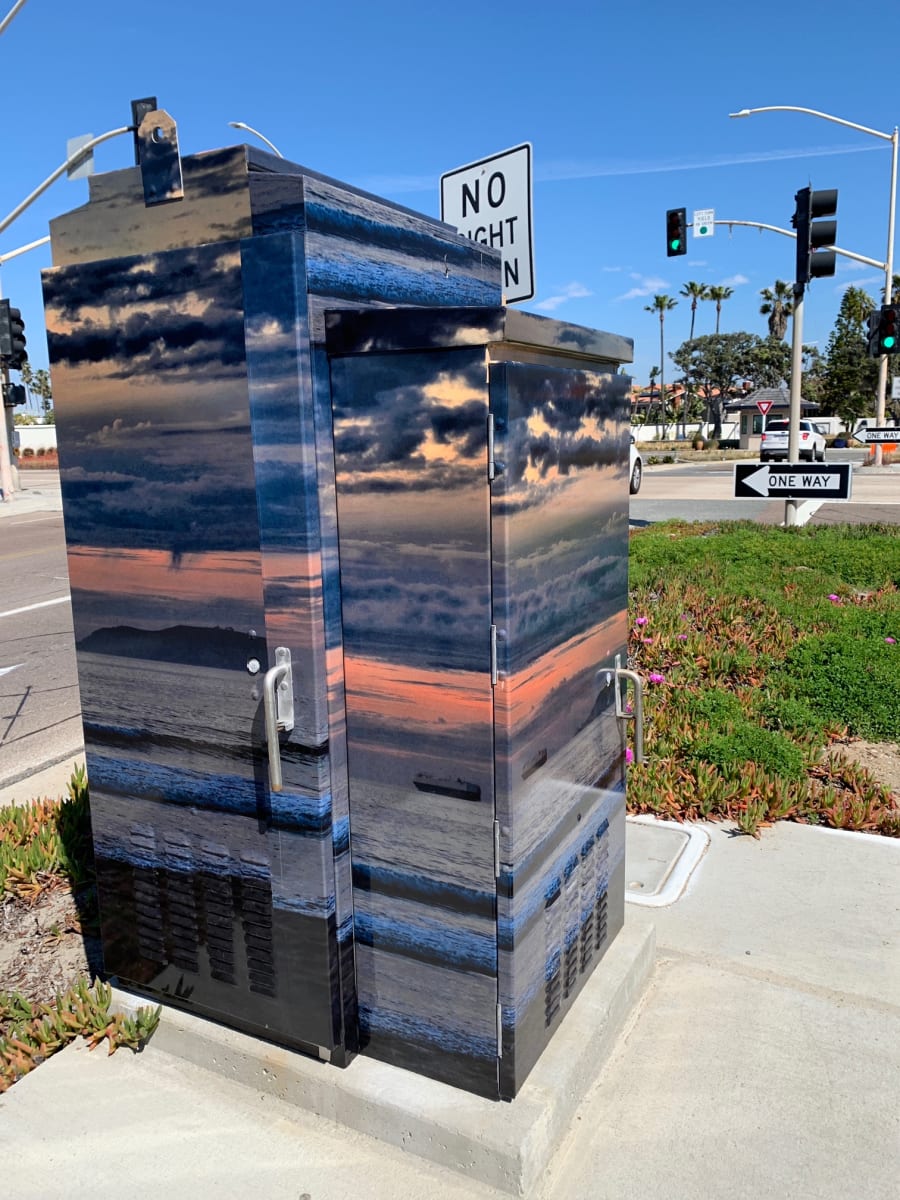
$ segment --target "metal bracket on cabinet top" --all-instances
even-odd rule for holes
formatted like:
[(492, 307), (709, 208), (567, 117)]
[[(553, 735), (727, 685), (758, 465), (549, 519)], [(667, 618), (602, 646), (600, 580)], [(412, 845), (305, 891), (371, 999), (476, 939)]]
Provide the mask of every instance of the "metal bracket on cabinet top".
[(281, 792), (283, 787), (279, 737), (279, 731), (289, 732), (294, 726), (294, 714), (291, 654), (289, 648), (279, 647), (275, 651), (275, 665), (266, 672), (263, 683), (266, 737), (268, 748), (270, 787), (273, 792)]
[(157, 109), (144, 113), (138, 127), (136, 137), (144, 194), (145, 206), (151, 206), (185, 198), (176, 123), (164, 110)]

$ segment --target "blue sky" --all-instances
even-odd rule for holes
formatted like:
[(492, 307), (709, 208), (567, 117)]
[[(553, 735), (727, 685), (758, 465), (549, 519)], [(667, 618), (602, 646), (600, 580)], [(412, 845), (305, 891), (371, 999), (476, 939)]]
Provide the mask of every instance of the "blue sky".
[[(758, 290), (793, 276), (794, 242), (777, 234), (717, 227), (714, 238), (690, 241), (686, 257), (666, 258), (664, 214), (668, 207), (713, 208), (717, 217), (789, 226), (798, 187), (839, 188), (838, 245), (881, 261), (886, 254), (890, 143), (802, 114), (776, 113), (729, 121), (731, 110), (777, 104), (807, 106), (889, 133), (900, 118), (896, 79), (899, 12), (887, 6), (879, 37), (872, 12), (829, 1), (798, 7), (763, 0), (746, 6), (697, 6), (642, 0), (620, 5), (459, 0), (447, 8), (400, 0), (311, 4), (292, 0), (157, 1), (143, 8), (116, 0), (29, 0), (0, 37), (0, 68), (4, 97), (0, 219), (64, 161), (67, 138), (128, 124), (131, 99), (154, 94), (177, 122), (183, 155), (251, 139), (226, 124), (239, 119), (261, 131), (290, 159), (431, 215), (438, 215), (440, 173), (527, 141), (533, 145), (536, 296), (520, 307), (635, 338), (634, 377), (643, 383), (659, 356), (659, 320), (643, 310), (657, 291), (676, 296), (687, 280), (734, 287), (722, 313), (722, 329), (767, 332)], [(23, 310), (32, 364), (47, 364), (39, 272), (52, 261), (46, 246), (0, 267), (3, 294)], [(807, 296), (804, 339), (824, 348), (845, 287), (855, 283), (877, 297), (884, 277), (877, 269), (839, 259), (835, 278), (814, 281)], [(0, 236), (0, 255), (47, 234), (49, 219), (87, 201), (87, 182), (61, 179)], [(127, 135), (97, 148), (98, 172), (130, 166), (133, 148)], [(666, 318), (667, 351), (689, 335), (690, 305), (684, 298)], [(695, 332), (714, 332), (715, 306), (702, 304)], [(0, 0), (1, 16), (15, 0)]]

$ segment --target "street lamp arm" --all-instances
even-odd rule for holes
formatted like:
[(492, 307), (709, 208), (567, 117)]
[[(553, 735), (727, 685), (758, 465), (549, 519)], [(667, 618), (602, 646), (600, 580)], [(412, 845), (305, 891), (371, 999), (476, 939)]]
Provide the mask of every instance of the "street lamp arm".
[[(712, 223), (715, 225), (738, 226), (745, 226), (772, 231), (796, 239), (796, 232), (765, 223), (746, 221), (717, 219)], [(838, 254), (883, 270), (887, 269), (885, 263), (841, 248), (837, 246), (828, 246), (821, 248), (833, 251)]]
[(0, 23), (0, 34), (3, 33), (16, 14), (24, 5), (27, 0), (16, 0), (16, 2), (12, 8), (3, 19)]
[(254, 135), (267, 145), (279, 158), (284, 158), (284, 156), (271, 141), (255, 129), (243, 122), (238, 122), (232, 121), (228, 123), (230, 127), (244, 130)]
[(109, 139), (126, 133), (133, 132), (134, 126), (126, 126), (102, 134), (86, 143), (82, 146), (45, 180), (9, 214), (0, 221), (0, 234), (50, 186), (63, 174), (69, 169), (81, 162), (94, 147)]
[(37, 248), (50, 242), (50, 236), (45, 236), (13, 250), (0, 255), (0, 265), (20, 255)]
[(737, 112), (728, 114), (730, 118), (742, 118), (753, 114), (769, 112), (783, 111), (804, 113), (851, 128), (888, 141), (892, 141), (892, 135), (820, 111), (798, 106), (789, 106), (770, 106), (748, 109), (743, 109)]

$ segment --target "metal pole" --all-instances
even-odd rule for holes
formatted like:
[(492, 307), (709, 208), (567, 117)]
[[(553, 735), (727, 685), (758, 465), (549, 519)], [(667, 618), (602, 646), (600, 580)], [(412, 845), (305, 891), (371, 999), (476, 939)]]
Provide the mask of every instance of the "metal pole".
[[(892, 156), (887, 246), (885, 265), (884, 305), (888, 305), (892, 302), (893, 284), (893, 257), (898, 155), (898, 130), (896, 126), (891, 136)], [(879, 363), (879, 371), (876, 398), (876, 427), (882, 427), (885, 423), (885, 412), (889, 359), (888, 355), (881, 355)], [(881, 466), (883, 462), (883, 446), (879, 443), (875, 443), (874, 465)]]
[(11, 10), (7, 14), (0, 24), (0, 34), (2, 34), (20, 9), (24, 6), (26, 0), (16, 0), (16, 2)]
[[(789, 434), (788, 460), (791, 465), (799, 460), (799, 426), (801, 413), (802, 365), (802, 334), (804, 283), (794, 282), (794, 302), (792, 324), (791, 374), (790, 387)], [(785, 510), (785, 527), (799, 525), (799, 505), (796, 499), (787, 499)]]
[(10, 213), (0, 221), (0, 232), (2, 232), (50, 186), (71, 167), (78, 164), (89, 152), (94, 147), (111, 138), (133, 131), (133, 127), (129, 126), (106, 132), (93, 139), (82, 146), (55, 171), (46, 179)]
[(262, 141), (280, 158), (284, 158), (284, 156), (272, 142), (257, 130), (242, 122), (235, 122), (233, 121), (228, 123), (231, 127), (244, 130), (251, 133)]
[[(11, 500), (15, 489), (11, 469), (12, 443), (10, 435), (11, 409), (7, 409), (4, 403), (3, 408), (3, 418), (0, 424), (0, 486), (3, 492), (3, 503)], [(0, 368), (0, 381), (4, 398), (9, 384), (9, 373), (5, 362)]]

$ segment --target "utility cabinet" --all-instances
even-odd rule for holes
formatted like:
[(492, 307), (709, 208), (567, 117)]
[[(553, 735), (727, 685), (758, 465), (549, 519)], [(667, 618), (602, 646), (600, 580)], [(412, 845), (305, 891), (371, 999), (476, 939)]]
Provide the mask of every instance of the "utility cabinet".
[(512, 1097), (624, 920), (624, 734), (616, 715), (614, 667), (626, 664), (629, 381), (616, 371), (632, 348), (621, 338), (503, 308), (330, 313), (327, 319), (333, 411), (348, 749), (357, 981), (361, 1046), (371, 1054), (486, 1095)]
[[(496, 303), (500, 297), (498, 256), (444, 225), (247, 146), (182, 159), (183, 197), (147, 206), (149, 168), (136, 167), (90, 178), (89, 203), (51, 222), (53, 264), (44, 277), (48, 341), (57, 414), (62, 491), (106, 970), (132, 986), (244, 1029), (342, 1062), (357, 1048), (340, 608), (328, 367), (324, 346), (324, 309), (375, 304)], [(270, 783), (262, 683), (280, 648), (291, 654), (292, 727), (277, 731), (284, 784), (276, 793)]]
[[(628, 508), (628, 340), (502, 308), (499, 255), (431, 219), (246, 146), (157, 163), (157, 149), (135, 168), (90, 178), (90, 202), (50, 223), (53, 258), (44, 286), (106, 971), (139, 991), (344, 1066), (358, 1050), (488, 1097), (512, 1097), (623, 921), (624, 733), (616, 716), (614, 666), (625, 665)], [(165, 143), (168, 116), (151, 112), (143, 123)]]

